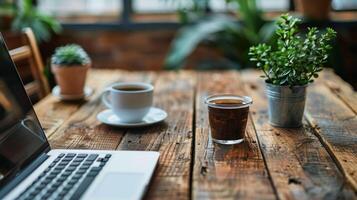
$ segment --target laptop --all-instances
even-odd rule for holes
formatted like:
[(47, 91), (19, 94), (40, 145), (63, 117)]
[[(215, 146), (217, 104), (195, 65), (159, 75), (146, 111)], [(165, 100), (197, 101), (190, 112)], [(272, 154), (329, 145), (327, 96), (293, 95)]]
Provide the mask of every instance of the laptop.
[(25, 90), (15, 66), (10, 56), (1, 34), (0, 35), (0, 199), (9, 200), (17, 199), (26, 200), (47, 199), (82, 200), (118, 200), (122, 199), (129, 200), (142, 198), (147, 188), (158, 161), (159, 153), (146, 151), (115, 151), (93, 150), (51, 149)]

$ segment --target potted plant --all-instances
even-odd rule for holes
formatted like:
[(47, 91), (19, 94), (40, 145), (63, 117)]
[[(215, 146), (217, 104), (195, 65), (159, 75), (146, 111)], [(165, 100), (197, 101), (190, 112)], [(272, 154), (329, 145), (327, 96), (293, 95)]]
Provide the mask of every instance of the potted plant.
[(22, 29), (30, 27), (33, 31), (38, 42), (50, 41), (52, 34), (57, 34), (61, 32), (62, 28), (59, 22), (54, 18), (48, 15), (37, 9), (32, 0), (23, 0), (21, 1), (0, 1), (0, 29), (6, 36), (12, 38), (10, 39), (21, 41), (21, 34)]
[[(194, 67), (204, 69), (211, 68), (240, 69), (252, 67), (248, 57), (249, 46), (262, 42), (270, 43), (274, 40), (273, 36), (275, 24), (265, 20), (261, 9), (259, 8), (257, 0), (225, 0), (225, 2), (236, 9), (235, 15), (210, 12), (210, 2), (213, 0), (197, 0), (171, 1), (177, 3), (179, 7), (178, 11), (184, 25), (179, 31), (172, 43), (164, 64), (166, 69), (179, 69), (184, 67), (191, 54), (202, 44), (219, 54), (220, 58), (211, 57), (198, 60)], [(243, 23), (238, 23), (239, 20)]]
[(51, 69), (55, 76), (55, 79), (60, 88), (60, 95), (84, 95), (84, 89), (87, 71), (91, 65), (91, 61), (88, 55), (83, 48), (78, 45), (74, 44), (70, 44), (68, 45), (56, 48), (55, 52), (52, 56), (51, 61)]
[(298, 33), (298, 25), (301, 20), (285, 14), (281, 16), (277, 23), (278, 26), (276, 31), (277, 39), (277, 43), (275, 48), (265, 44), (261, 44), (251, 47), (249, 51), (250, 60), (256, 63), (257, 67), (263, 71), (266, 84), (266, 92), (268, 97), (269, 109), (269, 120), (272, 125), (282, 127), (298, 127), (302, 125), (302, 120), (305, 104), (305, 100), (306, 88), (308, 84), (313, 82), (314, 78), (318, 78), (318, 72), (323, 71), (323, 64), (327, 62), (328, 52), (332, 48), (329, 42), (336, 36), (336, 32), (332, 28), (327, 28), (325, 33), (320, 34), (316, 27), (309, 28), (305, 37), (301, 37)]

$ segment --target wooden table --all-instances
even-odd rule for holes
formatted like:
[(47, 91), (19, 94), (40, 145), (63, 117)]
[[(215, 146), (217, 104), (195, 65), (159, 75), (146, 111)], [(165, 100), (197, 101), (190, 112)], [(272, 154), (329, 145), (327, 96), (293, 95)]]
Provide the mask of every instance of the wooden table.
[[(264, 85), (257, 71), (212, 71), (200, 72), (190, 71), (168, 72), (136, 72), (105, 70), (91, 70), (87, 84), (96, 90), (88, 101), (72, 103), (62, 102), (50, 95), (37, 104), (35, 108), (53, 148), (61, 148), (135, 150), (152, 150), (161, 152), (160, 161), (147, 195), (146, 199), (335, 199), (339, 198), (356, 199), (357, 183), (357, 94), (344, 82), (330, 71), (324, 71), (318, 81), (309, 87), (303, 127), (299, 129), (274, 128), (268, 124), (266, 98), (264, 94)], [(100, 96), (103, 88), (117, 81), (139, 81), (150, 82), (155, 85), (155, 106), (165, 109), (169, 116), (165, 122), (151, 127), (136, 129), (122, 129), (106, 126), (96, 120), (96, 114), (106, 108), (101, 104)], [(234, 146), (224, 146), (213, 144), (209, 136), (209, 126), (206, 106), (203, 102), (206, 96), (215, 93), (232, 93), (251, 96), (254, 102), (251, 108), (246, 134), (246, 143)]]

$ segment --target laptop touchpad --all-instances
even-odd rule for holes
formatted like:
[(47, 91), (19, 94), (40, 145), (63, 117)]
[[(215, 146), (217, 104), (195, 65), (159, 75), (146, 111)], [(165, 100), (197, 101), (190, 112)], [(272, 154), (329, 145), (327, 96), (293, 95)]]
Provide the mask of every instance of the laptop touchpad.
[(113, 172), (111, 173), (107, 173), (100, 183), (99, 181), (94, 191), (90, 195), (90, 199), (112, 200), (122, 199), (128, 200), (129, 199), (135, 199), (140, 198), (140, 192), (143, 188), (143, 180), (144, 174), (138, 173), (123, 173)]

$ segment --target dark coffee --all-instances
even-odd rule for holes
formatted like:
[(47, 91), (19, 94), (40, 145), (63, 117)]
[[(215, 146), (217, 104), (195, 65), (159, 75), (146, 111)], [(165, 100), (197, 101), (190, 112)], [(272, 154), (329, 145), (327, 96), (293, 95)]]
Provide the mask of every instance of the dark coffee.
[(236, 99), (218, 99), (209, 101), (209, 121), (211, 128), (211, 135), (213, 139), (227, 141), (241, 140), (244, 139), (245, 132), (248, 116), (249, 110), (249, 106), (243, 106), (248, 104), (242, 100)]
[(116, 90), (125, 91), (140, 91), (145, 90), (145, 88), (136, 86), (128, 86), (126, 87), (121, 87), (115, 88)]

